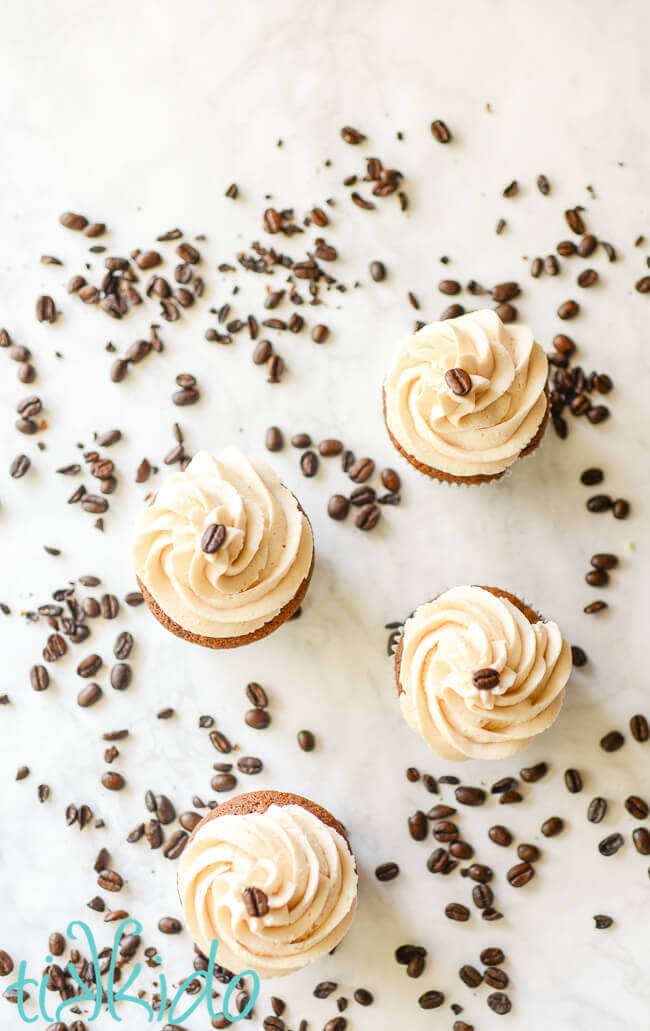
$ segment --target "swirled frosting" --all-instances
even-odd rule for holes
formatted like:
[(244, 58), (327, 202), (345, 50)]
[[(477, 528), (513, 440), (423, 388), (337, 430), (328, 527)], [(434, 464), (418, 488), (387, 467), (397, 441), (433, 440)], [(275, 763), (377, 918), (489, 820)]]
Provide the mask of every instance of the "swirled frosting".
[[(426, 466), (457, 477), (499, 474), (512, 464), (535, 436), (543, 421), (547, 405), (545, 391), (548, 369), (546, 355), (528, 327), (516, 324), (505, 326), (493, 310), (480, 310), (456, 318), (427, 325), (400, 344), (384, 384), (387, 425), (397, 442), (407, 453)], [(445, 372), (462, 368), (471, 378), (471, 389), (464, 395), (455, 393), (445, 380)]]
[[(245, 457), (234, 449), (225, 449), (215, 458), (205, 452), (197, 453), (184, 472), (173, 474), (165, 481), (151, 505), (140, 515), (134, 550), (136, 573), (165, 614), (186, 630), (205, 637), (226, 638), (250, 634), (272, 620), (295, 595), (309, 572), (313, 556), (313, 539), (309, 523), (292, 494), (263, 462)], [(209, 554), (202, 550), (202, 538), (207, 528), (215, 523), (226, 527), (226, 537), (219, 549)]]
[[(533, 737), (548, 728), (559, 714), (571, 668), (571, 651), (555, 622), (531, 622), (508, 598), (498, 597), (482, 587), (462, 586), (443, 593), (433, 601), (418, 608), (405, 624), (399, 673), (400, 703), (404, 717), (438, 755), (449, 760), (505, 758), (523, 749)], [(476, 688), (473, 673), (489, 669), (498, 671), (498, 685), (490, 690)]]
[[(272, 805), (264, 812), (236, 815), (226, 814), (208, 820), (199, 827), (181, 857), (179, 872), (179, 889), (188, 930), (206, 956), (215, 937), (219, 940), (217, 962), (236, 973), (252, 968), (261, 977), (284, 976), (324, 956), (340, 942), (351, 924), (356, 906), (357, 876), (354, 858), (343, 836), (300, 804)], [(262, 916), (250, 916), (244, 900), (245, 888), (261, 888), (268, 901), (268, 911)]]

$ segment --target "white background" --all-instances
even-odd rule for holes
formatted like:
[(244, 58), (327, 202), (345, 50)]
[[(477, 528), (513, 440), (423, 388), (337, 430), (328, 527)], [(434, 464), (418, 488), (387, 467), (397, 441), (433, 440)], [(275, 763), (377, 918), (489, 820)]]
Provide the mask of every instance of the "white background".
[[(0, 945), (39, 972), (49, 932), (87, 914), (104, 945), (112, 929), (84, 908), (97, 889), (91, 863), (104, 843), (129, 884), (113, 901), (144, 921), (146, 943), (160, 946), (169, 979), (190, 973), (191, 942), (158, 934), (158, 917), (179, 914), (172, 863), (123, 837), (144, 815), (143, 792), (151, 786), (187, 809), (195, 792), (207, 798), (214, 752), (196, 720), (207, 711), (247, 754), (263, 756), (265, 773), (239, 786), (295, 789), (329, 806), (349, 828), (361, 874), (360, 914), (336, 956), (270, 990), (290, 1000), (288, 1027), (305, 1015), (316, 1029), (335, 1013), (334, 1003), (311, 998), (315, 981), (331, 977), (345, 994), (366, 985), (378, 999), (369, 1011), (349, 1003), (350, 1029), (451, 1028), (453, 1001), (476, 1028), (621, 1030), (648, 1025), (648, 862), (634, 852), (624, 797), (650, 794), (650, 749), (629, 739), (628, 717), (650, 709), (647, 656), (648, 571), (643, 545), (648, 496), (648, 299), (633, 291), (648, 252), (633, 241), (650, 230), (648, 210), (647, 58), (648, 6), (641, 2), (419, 2), (127, 3), (22, 0), (1, 9), (0, 320), (35, 356), (48, 424), (46, 453), (13, 430), (14, 406), (26, 393), (7, 354), (0, 353), (0, 401), (5, 412), (0, 449), (0, 594), (14, 612), (0, 622), (4, 648), (0, 686), (13, 700), (0, 714), (3, 821), (0, 836)], [(35, 695), (27, 677), (44, 641), (46, 628), (26, 625), (19, 614), (80, 573), (96, 573), (120, 597), (135, 585), (129, 559), (132, 524), (147, 488), (132, 485), (142, 455), (158, 462), (172, 445), (171, 424), (180, 417), (189, 451), (234, 444), (259, 455), (266, 425), (336, 437), (404, 474), (403, 502), (368, 536), (326, 518), (326, 497), (347, 485), (335, 459), (307, 482), (290, 447), (271, 462), (301, 499), (314, 524), (319, 560), (302, 618), (259, 645), (222, 655), (190, 647), (162, 631), (144, 608), (93, 628), (92, 640), (53, 667), (50, 691)], [(470, 882), (429, 876), (423, 864), (432, 846), (408, 839), (406, 816), (436, 800), (403, 777), (409, 763), (440, 775), (445, 768), (400, 720), (382, 626), (447, 586), (463, 582), (498, 583), (530, 601), (588, 651), (590, 664), (574, 675), (562, 719), (518, 761), (466, 764), (465, 782), (485, 784), (543, 757), (552, 765), (550, 778), (526, 790), (526, 805), (461, 813), (461, 828), (496, 872), (501, 923), (452, 924), (442, 916), (447, 901), (468, 901)], [(415, 291), (425, 318), (436, 318), (446, 303), (435, 284), (445, 276), (484, 281), (520, 280), (525, 290), (517, 305), (545, 347), (562, 327), (554, 314), (559, 302), (578, 295), (584, 311), (570, 327), (586, 367), (609, 372), (616, 382), (610, 422), (598, 427), (574, 420), (565, 445), (550, 432), (539, 453), (489, 489), (449, 489), (421, 478), (394, 454), (383, 430), (378, 393), (388, 357), (415, 317), (405, 293)], [(252, 365), (246, 333), (227, 349), (204, 342), (210, 307), (228, 300), (232, 282), (215, 268), (260, 237), (265, 192), (301, 214), (330, 195), (338, 200), (325, 235), (341, 251), (335, 274), (362, 287), (303, 314), (332, 326), (330, 342), (319, 349), (306, 334), (278, 341), (291, 372), (275, 387)], [(190, 237), (204, 232), (206, 296), (181, 326), (162, 327), (167, 350), (138, 366), (121, 386), (108, 382), (107, 339), (124, 349), (152, 319), (143, 311), (118, 324), (65, 295), (64, 283), (83, 266), (88, 241), (59, 227), (58, 214), (68, 208), (108, 222), (112, 254), (152, 244), (156, 234), (179, 223)], [(110, 453), (122, 475), (102, 537), (92, 517), (64, 503), (74, 485), (53, 470), (77, 458), (75, 445), (116, 424), (125, 437)], [(109, 688), (95, 709), (77, 708), (75, 662), (90, 649), (109, 657), (116, 632), (128, 625), (137, 639), (134, 685), (122, 696)], [(617, 246), (621, 260), (565, 261), (559, 277), (531, 280), (524, 256), (545, 255), (568, 234), (561, 212), (585, 204), (588, 227)], [(404, 216), (391, 197), (369, 214), (354, 208), (340, 181), (373, 153), (403, 171), (412, 206)], [(545, 842), (536, 880), (517, 893), (503, 878), (516, 856), (488, 842), (486, 828), (498, 820), (514, 828), (518, 840), (540, 841), (539, 823), (555, 813), (568, 822), (563, 837)], [(501, 1019), (457, 979), (457, 969), (493, 943), (507, 950), (513, 1012)], [(605, 467), (607, 489), (631, 498), (634, 513), (626, 523), (586, 513), (578, 474), (588, 463)], [(582, 578), (594, 550), (613, 550), (623, 558), (608, 593), (610, 613), (591, 619), (581, 609), (596, 594)], [(128, 778), (128, 789), (116, 797), (100, 787), (104, 729), (131, 728), (115, 766)], [(262, 735), (243, 726), (244, 686), (254, 678), (270, 690), (273, 725)], [(427, 945), (430, 960), (422, 979), (410, 982), (391, 954), (405, 940)], [(182, 370), (199, 376), (202, 402), (182, 411), (170, 404), (174, 376)], [(108, 829), (67, 829), (63, 813), (69, 801), (89, 803)], [(55, 327), (35, 323), (33, 302), (42, 290), (54, 294), (63, 313)], [(244, 275), (236, 314), (261, 311), (262, 281)], [(616, 828), (626, 833), (626, 847), (611, 860), (598, 856), (596, 842)], [(585, 821), (586, 803), (597, 793), (609, 798), (609, 815), (598, 828)], [(395, 859), (403, 870), (398, 881), (380, 886), (371, 873), (378, 862)], [(626, 731), (626, 748), (607, 757), (597, 742), (613, 726)], [(446, 992), (445, 1008), (425, 1014), (415, 1000), (428, 987)], [(583, 770), (585, 791), (569, 797), (561, 775), (570, 764)], [(577, 289), (574, 276), (588, 263), (599, 270), (602, 283), (588, 292)], [(351, 122), (370, 137), (363, 149), (344, 145), (337, 130)], [(23, 449), (34, 459), (28, 477), (13, 482), (6, 470)], [(440, 116), (454, 132), (452, 145), (438, 146), (427, 127)], [(304, 756), (294, 741), (301, 726), (317, 733), (318, 751)], [(366, 270), (373, 257), (387, 262), (389, 279), (374, 285)], [(599, 911), (615, 916), (615, 928), (596, 933), (591, 917)], [(541, 171), (553, 182), (546, 199), (533, 184)], [(44, 251), (61, 256), (64, 268), (41, 267)], [(2, 1027), (23, 1026), (2, 1001)], [(520, 196), (504, 201), (500, 191), (516, 177)], [(46, 806), (35, 799), (42, 781), (53, 787)], [(222, 196), (232, 180), (241, 186), (236, 203)], [(167, 704), (178, 712), (168, 723), (154, 717)], [(28, 781), (13, 782), (22, 763), (33, 771)], [(509, 223), (500, 238), (493, 231), (500, 216)], [(45, 554), (43, 543), (63, 550), (57, 559)]]

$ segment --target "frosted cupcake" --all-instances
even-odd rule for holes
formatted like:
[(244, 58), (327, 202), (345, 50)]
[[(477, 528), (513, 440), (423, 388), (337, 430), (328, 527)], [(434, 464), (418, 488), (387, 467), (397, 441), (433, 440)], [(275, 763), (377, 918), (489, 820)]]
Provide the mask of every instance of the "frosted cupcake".
[(234, 449), (225, 449), (216, 458), (203, 451), (196, 455), (184, 471), (169, 476), (138, 521), (133, 560), (139, 584), (149, 608), (165, 628), (186, 640), (215, 649), (238, 647), (266, 636), (289, 619), (303, 600), (312, 574), (314, 553), (312, 529), (298, 502), (270, 468), (257, 459), (248, 459)]
[(527, 326), (515, 324), (505, 326), (493, 310), (480, 310), (452, 319), (428, 325), (401, 342), (384, 382), (383, 397), (385, 422), (393, 445), (415, 468), (433, 478), (451, 483), (474, 484), (497, 479), (520, 457), (530, 454), (540, 443), (548, 420), (549, 405), (546, 387), (548, 371), (547, 357)]
[(402, 713), (410, 727), (422, 736), (434, 753), (447, 760), (500, 759), (515, 755), (552, 724), (559, 714), (572, 666), (571, 650), (555, 622), (547, 622), (512, 594), (493, 587), (461, 586), (443, 593), (430, 602), (419, 607), (407, 621), (395, 657), (396, 680)]
[(327, 810), (300, 796), (272, 791), (259, 791), (233, 797), (208, 814), (195, 828), (179, 862), (178, 887), (187, 926), (198, 948), (208, 956), (213, 939), (218, 939), (217, 962), (236, 974), (250, 968), (263, 978), (282, 976), (300, 969), (328, 954), (342, 939), (353, 921), (357, 897), (357, 868), (344, 829)]

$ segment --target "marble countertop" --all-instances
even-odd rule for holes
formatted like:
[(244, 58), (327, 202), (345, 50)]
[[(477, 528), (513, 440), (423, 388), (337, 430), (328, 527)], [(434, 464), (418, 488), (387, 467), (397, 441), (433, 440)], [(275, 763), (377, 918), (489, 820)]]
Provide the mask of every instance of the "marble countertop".
[[(0, 323), (34, 352), (39, 379), (26, 389), (1, 351), (0, 598), (13, 612), (0, 620), (3, 655), (0, 689), (12, 702), (0, 711), (0, 771), (4, 816), (0, 844), (0, 946), (39, 971), (50, 932), (85, 917), (106, 944), (111, 928), (84, 907), (98, 891), (91, 863), (104, 844), (128, 884), (114, 901), (144, 922), (146, 942), (160, 947), (168, 977), (187, 976), (192, 956), (188, 935), (167, 939), (155, 929), (161, 915), (180, 915), (173, 863), (124, 837), (144, 816), (145, 789), (167, 793), (181, 812), (196, 794), (208, 796), (214, 752), (196, 720), (209, 712), (244, 753), (262, 756), (266, 770), (251, 786), (296, 790), (329, 806), (349, 829), (362, 875), (358, 917), (344, 945), (318, 967), (264, 988), (252, 1027), (260, 1027), (271, 992), (288, 999), (287, 1025), (321, 1028), (337, 1009), (311, 996), (318, 979), (336, 980), (343, 996), (363, 985), (377, 996), (373, 1008), (347, 1007), (349, 1029), (452, 1028), (451, 1002), (476, 1029), (625, 1029), (646, 1026), (650, 1000), (648, 948), (648, 860), (634, 851), (626, 795), (650, 796), (650, 746), (632, 741), (626, 724), (635, 712), (650, 714), (646, 644), (650, 591), (646, 549), (648, 500), (648, 299), (633, 290), (649, 251), (633, 242), (650, 231), (647, 184), (650, 166), (642, 46), (650, 27), (648, 6), (640, 2), (530, 5), (504, 0), (446, 5), (414, 0), (399, 3), (189, 3), (143, 0), (138, 5), (23, 0), (0, 15), (3, 86), (0, 264)], [(231, 444), (262, 455), (265, 427), (343, 438), (355, 452), (400, 469), (404, 498), (369, 535), (327, 519), (326, 499), (347, 484), (335, 459), (307, 481), (290, 447), (269, 460), (301, 499), (314, 525), (319, 559), (302, 617), (260, 644), (223, 655), (191, 647), (163, 632), (143, 607), (94, 625), (92, 639), (52, 667), (52, 687), (43, 695), (30, 690), (28, 675), (47, 633), (19, 616), (81, 573), (95, 573), (119, 598), (134, 587), (129, 551), (133, 521), (148, 487), (132, 484), (141, 457), (159, 461), (172, 445), (172, 422), (183, 426), (188, 452)], [(422, 319), (436, 319), (447, 302), (436, 286), (445, 277), (523, 283), (518, 309), (545, 347), (562, 328), (576, 338), (584, 364), (613, 376), (612, 419), (598, 427), (574, 419), (566, 443), (549, 432), (541, 449), (496, 485), (474, 490), (447, 488), (425, 480), (396, 456), (383, 429), (378, 392), (388, 357), (415, 317), (406, 292), (419, 297)], [(465, 582), (500, 584), (534, 604), (588, 652), (589, 663), (574, 673), (563, 716), (521, 759), (455, 767), (435, 759), (399, 718), (384, 626), (443, 588)], [(319, 349), (305, 333), (279, 341), (289, 371), (281, 385), (268, 385), (242, 334), (229, 349), (205, 343), (210, 308), (230, 300), (239, 313), (260, 305), (261, 283), (242, 273), (239, 297), (215, 267), (260, 237), (265, 195), (302, 213), (334, 196), (326, 237), (341, 252), (335, 275), (355, 290), (325, 293), (323, 306), (303, 313), (331, 326), (330, 341)], [(57, 224), (65, 208), (108, 222), (110, 254), (152, 245), (156, 235), (178, 223), (190, 237), (201, 234), (207, 292), (189, 318), (161, 330), (166, 346), (118, 385), (109, 382), (108, 340), (122, 350), (149, 326), (152, 307), (117, 323), (66, 295), (64, 283), (84, 265), (88, 242)], [(524, 805), (462, 812), (460, 824), (482, 860), (495, 867), (502, 922), (451, 924), (443, 915), (446, 903), (470, 899), (469, 881), (431, 876), (424, 865), (432, 845), (408, 838), (406, 817), (437, 799), (404, 778), (407, 765), (486, 786), (542, 758), (551, 766), (546, 780), (526, 788)], [(54, 470), (78, 458), (77, 444), (115, 425), (125, 436), (111, 451), (121, 482), (101, 535), (88, 514), (65, 504), (73, 484)], [(590, 292), (576, 288), (577, 261), (563, 261), (561, 275), (531, 280), (527, 261), (569, 235), (562, 212), (583, 204), (588, 227), (618, 248), (619, 260), (609, 264), (601, 247), (590, 260), (601, 280)], [(76, 706), (78, 657), (93, 649), (109, 659), (115, 634), (128, 626), (136, 637), (133, 686), (121, 695), (107, 687), (101, 702), (87, 711)], [(403, 171), (411, 206), (402, 214), (393, 196), (369, 214), (353, 207), (340, 181), (374, 154)], [(457, 969), (494, 943), (507, 951), (513, 1013), (502, 1019), (486, 1006), (487, 986), (471, 991), (459, 981)], [(485, 831), (497, 821), (544, 850), (534, 882), (517, 892), (504, 881), (516, 851), (492, 845)], [(578, 474), (589, 464), (606, 469), (605, 489), (631, 499), (632, 515), (625, 523), (587, 513)], [(597, 594), (583, 582), (591, 553), (604, 550), (620, 555), (604, 617), (587, 617), (581, 609)], [(132, 733), (114, 766), (129, 782), (119, 796), (102, 789), (103, 731), (124, 726)], [(30, 439), (13, 431), (15, 404), (33, 390), (45, 401), (48, 431)], [(269, 689), (273, 724), (264, 734), (244, 726), (245, 684), (252, 679)], [(424, 944), (430, 956), (422, 978), (410, 981), (392, 953), (403, 942)], [(177, 410), (169, 398), (181, 370), (199, 376), (201, 404)], [(88, 803), (107, 828), (68, 828), (63, 813), (70, 802)], [(54, 326), (35, 323), (34, 302), (42, 291), (53, 294), (63, 314)], [(586, 804), (597, 793), (609, 799), (609, 814), (599, 827), (585, 820)], [(626, 846), (609, 860), (597, 854), (598, 840), (620, 828)], [(559, 303), (576, 295), (584, 303), (578, 320), (562, 325), (554, 314)], [(626, 733), (626, 747), (607, 756), (597, 742), (612, 727)], [(425, 1013), (416, 998), (430, 987), (445, 992), (445, 1007)], [(559, 839), (541, 839), (541, 820), (557, 813), (567, 824)], [(33, 458), (28, 476), (12, 481), (6, 470), (20, 450)], [(400, 863), (399, 879), (380, 885), (372, 870), (388, 859)], [(584, 792), (568, 795), (562, 773), (570, 765), (583, 771)], [(440, 147), (428, 131), (434, 117), (448, 122), (454, 142)], [(338, 136), (343, 124), (358, 126), (370, 141), (350, 148)], [(307, 756), (296, 746), (296, 731), (313, 729), (318, 748)], [(367, 263), (377, 257), (389, 268), (385, 284), (371, 282)], [(14, 1009), (0, 1000), (2, 1028), (23, 1027)], [(595, 931), (594, 913), (614, 916), (612, 929)], [(553, 184), (547, 199), (534, 186), (541, 171)], [(63, 268), (39, 265), (42, 252), (61, 256)], [(502, 189), (517, 178), (519, 196), (504, 200)], [(40, 782), (52, 786), (47, 804), (36, 800)], [(177, 712), (169, 722), (154, 718), (167, 705)], [(240, 185), (236, 202), (223, 196), (232, 181)], [(13, 780), (20, 765), (31, 767), (27, 781)]]

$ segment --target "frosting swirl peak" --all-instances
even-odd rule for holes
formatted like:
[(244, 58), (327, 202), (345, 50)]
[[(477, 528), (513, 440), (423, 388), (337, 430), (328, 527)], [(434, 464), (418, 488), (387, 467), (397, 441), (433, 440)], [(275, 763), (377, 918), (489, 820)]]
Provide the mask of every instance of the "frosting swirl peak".
[[(218, 963), (238, 974), (249, 967), (262, 977), (284, 976), (327, 954), (340, 942), (352, 921), (356, 906), (357, 878), (355, 861), (343, 835), (300, 804), (272, 805), (264, 812), (215, 815), (198, 827), (180, 859), (179, 890), (188, 928), (200, 949), (207, 955), (213, 939), (219, 938)], [(266, 900), (263, 915), (251, 915), (246, 905), (245, 890), (252, 887), (262, 890)]]
[(484, 588), (464, 585), (448, 591), (416, 610), (406, 623), (399, 654), (400, 703), (404, 717), (438, 755), (450, 760), (505, 758), (523, 749), (535, 735), (550, 727), (559, 713), (571, 670), (571, 650), (555, 622), (532, 622), (508, 597), (499, 596)]
[[(313, 555), (313, 540), (310, 527), (295, 498), (270, 468), (260, 461), (246, 458), (234, 449), (225, 449), (216, 457), (200, 451), (183, 472), (170, 475), (139, 520), (134, 551), (137, 576), (166, 615), (184, 629), (201, 636), (217, 638), (239, 637), (252, 633), (268, 623), (291, 601), (310, 571)], [(220, 525), (218, 546), (204, 546), (206, 530)]]
[(480, 310), (456, 318), (427, 325), (400, 344), (384, 383), (387, 426), (400, 446), (411, 456), (426, 466), (453, 476), (498, 475), (511, 465), (536, 435), (544, 420), (547, 406), (545, 391), (548, 369), (546, 355), (527, 326), (515, 324), (505, 326), (493, 310)]

